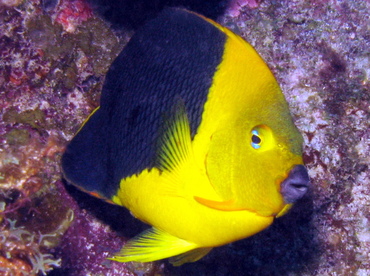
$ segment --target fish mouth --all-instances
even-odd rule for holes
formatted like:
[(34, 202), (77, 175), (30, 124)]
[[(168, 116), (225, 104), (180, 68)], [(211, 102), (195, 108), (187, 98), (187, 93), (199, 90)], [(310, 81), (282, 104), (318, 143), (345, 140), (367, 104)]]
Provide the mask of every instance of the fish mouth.
[(295, 202), (300, 199), (306, 194), (309, 189), (310, 185), (310, 181), (306, 167), (302, 165), (295, 165), (289, 172), (288, 177), (282, 182), (280, 187), (281, 189), (281, 193), (284, 199), (285, 203), (290, 204)]

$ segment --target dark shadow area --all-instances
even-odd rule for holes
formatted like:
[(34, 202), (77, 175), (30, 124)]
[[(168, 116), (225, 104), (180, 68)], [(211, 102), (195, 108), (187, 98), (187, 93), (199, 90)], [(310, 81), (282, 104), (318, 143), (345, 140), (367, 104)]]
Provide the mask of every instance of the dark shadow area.
[(247, 239), (240, 241), (221, 247), (213, 249), (210, 254), (197, 262), (188, 264), (178, 267), (174, 267), (168, 263), (167, 268), (166, 275), (176, 276), (189, 275), (223, 275), (242, 275), (246, 276), (251, 275), (268, 276), (289, 275), (292, 273), (299, 275), (304, 272), (312, 269), (315, 265), (320, 253), (319, 245), (316, 238), (316, 233), (311, 220), (313, 211), (312, 200), (306, 197), (296, 204), (288, 214), (283, 217), (276, 220), (273, 225), (264, 231)]
[(108, 203), (100, 199), (90, 195), (80, 190), (74, 186), (65, 183), (65, 187), (67, 191), (74, 199), (81, 209), (85, 209), (86, 211), (90, 213), (105, 224), (109, 225), (111, 229), (117, 232), (121, 235), (127, 238), (131, 238), (146, 229), (150, 227), (139, 220), (135, 218), (131, 215), (129, 210), (121, 206), (116, 205)]
[[(47, 275), (52, 276), (85, 276), (87, 271), (103, 275), (106, 271), (110, 271), (109, 262), (104, 260), (103, 252), (110, 254), (117, 252), (121, 247), (123, 241), (136, 235), (149, 227), (149, 226), (134, 218), (126, 208), (108, 203), (98, 198), (96, 198), (68, 184), (64, 180), (64, 183), (60, 183), (58, 189), (60, 197), (63, 201), (63, 205), (67, 206), (74, 211), (74, 220), (62, 238), (58, 246), (54, 250), (53, 256), (62, 260), (61, 267), (53, 270)], [(103, 225), (109, 226), (115, 233), (111, 231), (106, 231), (106, 226), (93, 226), (93, 217), (101, 221)]]
[(103, 18), (112, 24), (113, 28), (118, 29), (123, 27), (135, 30), (145, 22), (153, 18), (165, 7), (181, 7), (201, 14), (207, 17), (215, 20), (218, 16), (223, 15), (229, 1), (230, 0), (117, 0), (113, 1), (101, 0), (88, 0), (93, 10)]
[[(243, 275), (276, 276), (293, 274), (298, 275), (314, 270), (320, 255), (320, 246), (317, 241), (317, 233), (312, 223), (313, 211), (313, 203), (310, 196), (306, 196), (294, 205), (288, 214), (278, 219), (267, 229), (249, 238), (226, 245), (212, 250), (210, 254), (196, 262), (183, 265), (179, 267), (174, 267), (165, 260), (158, 261), (158, 263), (165, 263), (165, 275), (178, 276), (189, 275), (200, 276), (207, 275), (224, 276)], [(73, 198), (81, 209), (84, 209), (125, 237), (130, 238), (149, 227), (133, 217), (127, 209), (110, 204), (83, 192), (71, 185), (65, 184), (66, 190)], [(69, 274), (63, 268), (52, 271), (49, 275), (56, 276)]]

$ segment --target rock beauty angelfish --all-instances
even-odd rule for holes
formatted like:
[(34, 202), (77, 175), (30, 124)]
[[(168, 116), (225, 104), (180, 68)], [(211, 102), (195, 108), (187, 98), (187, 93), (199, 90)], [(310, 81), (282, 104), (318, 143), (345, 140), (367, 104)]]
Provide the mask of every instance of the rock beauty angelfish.
[(127, 242), (120, 252), (111, 258), (124, 263), (130, 261), (146, 262), (172, 257), (170, 261), (175, 265), (196, 261), (204, 256), (213, 248), (253, 235), (269, 226), (275, 218), (285, 213), (293, 203), (305, 194), (309, 186), (309, 178), (302, 159), (302, 138), (292, 121), (288, 106), (276, 80), (267, 66), (251, 45), (237, 35), (213, 21), (202, 16), (179, 8), (167, 8), (137, 31), (110, 67), (102, 91), (100, 106), (89, 117), (67, 147), (62, 159), (62, 170), (67, 181), (88, 192), (111, 202), (128, 208), (135, 217), (153, 227)]

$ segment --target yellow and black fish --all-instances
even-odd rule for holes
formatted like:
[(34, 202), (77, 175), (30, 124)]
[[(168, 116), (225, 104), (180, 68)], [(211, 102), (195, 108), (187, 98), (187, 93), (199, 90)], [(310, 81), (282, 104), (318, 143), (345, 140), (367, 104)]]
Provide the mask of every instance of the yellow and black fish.
[(186, 10), (170, 8), (165, 10), (156, 18), (139, 29), (112, 65), (107, 75), (103, 89), (100, 107), (95, 110), (68, 146), (62, 159), (62, 165), (65, 179), (84, 190), (129, 209), (134, 216), (153, 227), (128, 242), (113, 259), (122, 262), (133, 261), (146, 262), (171, 257), (174, 265), (198, 260), (213, 248), (250, 236), (268, 227), (276, 217), (285, 213), (293, 203), (304, 195), (310, 183), (302, 159), (302, 138), (292, 121), (287, 104), (277, 82), (268, 67), (252, 47), (240, 37), (211, 20)]

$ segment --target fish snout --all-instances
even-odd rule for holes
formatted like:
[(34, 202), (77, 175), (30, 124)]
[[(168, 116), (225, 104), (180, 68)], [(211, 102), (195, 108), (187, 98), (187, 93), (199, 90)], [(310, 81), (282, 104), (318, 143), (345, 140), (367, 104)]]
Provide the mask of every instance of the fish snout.
[(307, 170), (304, 165), (295, 165), (290, 171), (288, 176), (281, 184), (281, 193), (286, 203), (294, 203), (305, 195), (308, 190), (310, 182)]

